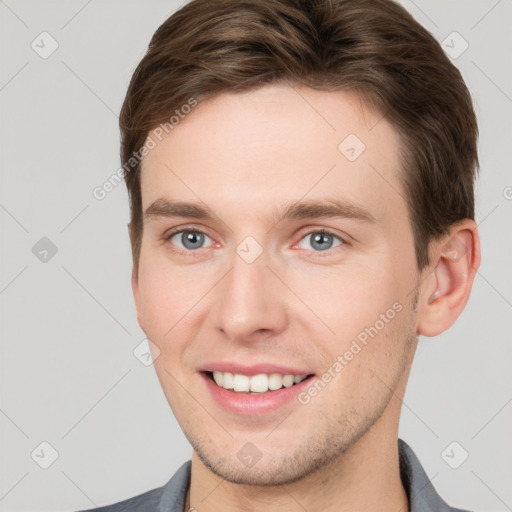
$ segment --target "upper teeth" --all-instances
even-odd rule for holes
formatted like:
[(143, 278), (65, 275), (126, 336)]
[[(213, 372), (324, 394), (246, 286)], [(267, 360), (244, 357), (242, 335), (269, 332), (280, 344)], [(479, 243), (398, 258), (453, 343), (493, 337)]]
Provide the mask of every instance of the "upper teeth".
[(252, 376), (227, 372), (213, 371), (213, 377), (215, 382), (219, 386), (229, 390), (233, 390), (237, 392), (266, 392), (269, 390), (277, 390), (283, 387), (289, 387), (302, 381), (308, 376), (306, 375), (284, 375), (275, 373), (271, 374), (260, 374)]

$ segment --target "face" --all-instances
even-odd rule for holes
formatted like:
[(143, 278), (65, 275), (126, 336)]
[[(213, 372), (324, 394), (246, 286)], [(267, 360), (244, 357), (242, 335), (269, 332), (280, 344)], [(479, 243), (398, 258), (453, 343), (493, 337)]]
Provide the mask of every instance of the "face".
[(419, 277), (404, 191), (399, 180), (399, 139), (393, 128), (378, 114), (366, 109), (356, 95), (345, 92), (324, 92), (278, 84), (241, 94), (223, 94), (200, 103), (143, 159), (141, 175), (144, 226), (138, 274), (134, 274), (133, 287), (140, 325), (154, 346), (155, 368), (170, 406), (200, 460), (215, 473), (228, 481), (263, 485), (295, 481), (340, 458), (371, 432), (388, 433), (398, 422), (399, 408), (392, 404), (393, 393), (402, 393), (416, 342), (417, 315), (413, 303)]

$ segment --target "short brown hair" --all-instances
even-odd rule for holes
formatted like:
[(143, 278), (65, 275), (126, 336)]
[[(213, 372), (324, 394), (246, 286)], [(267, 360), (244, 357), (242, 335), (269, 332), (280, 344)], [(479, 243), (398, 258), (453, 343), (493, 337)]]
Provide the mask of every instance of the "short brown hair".
[[(167, 121), (176, 109), (193, 99), (199, 101), (223, 92), (248, 91), (276, 81), (286, 81), (325, 91), (355, 90), (391, 123), (400, 135), (402, 163), (401, 181), (404, 187), (408, 204), (418, 266), (420, 270), (429, 263), (428, 250), (430, 241), (446, 233), (452, 223), (465, 218), (474, 219), (474, 182), (478, 166), (477, 143), (478, 129), (470, 95), (459, 71), (446, 56), (437, 40), (402, 7), (391, 0), (193, 0), (169, 17), (154, 33), (146, 53), (133, 74), (120, 115), (121, 143), (121, 161), (126, 162), (144, 145), (150, 130)], [(140, 162), (135, 162), (125, 174), (131, 209), (130, 230), (134, 266), (137, 271), (143, 230), (143, 218), (140, 181)]]

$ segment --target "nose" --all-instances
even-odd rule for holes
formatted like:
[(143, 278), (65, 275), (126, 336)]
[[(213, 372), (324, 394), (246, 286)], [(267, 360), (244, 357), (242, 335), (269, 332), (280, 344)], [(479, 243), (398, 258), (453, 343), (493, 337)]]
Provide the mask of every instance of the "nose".
[(288, 322), (288, 316), (286, 304), (286, 290), (284, 286), (275, 276), (276, 270), (268, 268), (268, 261), (264, 253), (251, 263), (246, 262), (238, 253), (234, 252), (232, 259), (231, 270), (216, 288), (216, 295), (213, 304), (216, 326), (226, 337), (235, 342), (250, 343), (262, 338), (272, 338), (286, 329)]

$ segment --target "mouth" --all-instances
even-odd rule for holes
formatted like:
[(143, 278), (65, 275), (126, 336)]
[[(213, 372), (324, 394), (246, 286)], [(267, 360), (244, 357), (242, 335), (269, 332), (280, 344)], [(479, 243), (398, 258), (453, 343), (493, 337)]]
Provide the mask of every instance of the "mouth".
[(231, 392), (250, 395), (260, 395), (272, 393), (280, 390), (284, 388), (291, 388), (314, 376), (313, 374), (304, 374), (300, 375), (273, 373), (268, 374), (262, 373), (251, 376), (237, 373), (214, 371), (206, 371), (204, 373), (208, 379), (215, 383), (219, 387)]
[(286, 366), (268, 362), (254, 363), (249, 365), (235, 361), (219, 361), (209, 363), (198, 369), (206, 396), (225, 411), (238, 417), (243, 416), (259, 417), (263, 422), (266, 417), (272, 417), (276, 414), (285, 414), (290, 407), (302, 406), (299, 397), (301, 393), (312, 384), (316, 376), (303, 366)]
[[(278, 368), (244, 368), (240, 367), (231, 372), (209, 369), (204, 369), (199, 373), (205, 385), (207, 393), (223, 410), (238, 417), (247, 416), (265, 421), (265, 417), (274, 418), (276, 414), (284, 413), (291, 407), (303, 406), (298, 397), (313, 381), (316, 375), (305, 373), (287, 373), (291, 370), (282, 369), (283, 373), (277, 373)], [(273, 373), (262, 373), (266, 370)], [(241, 371), (245, 373), (237, 373)]]

